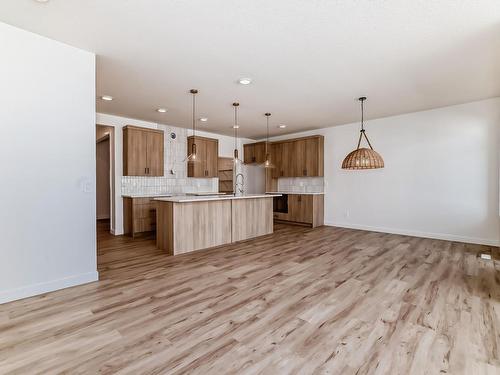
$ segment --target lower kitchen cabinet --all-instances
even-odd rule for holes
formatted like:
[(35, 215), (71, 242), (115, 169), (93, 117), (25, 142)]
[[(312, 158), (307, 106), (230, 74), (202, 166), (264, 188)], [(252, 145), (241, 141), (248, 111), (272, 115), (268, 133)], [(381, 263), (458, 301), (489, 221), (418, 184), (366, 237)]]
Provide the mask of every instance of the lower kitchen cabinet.
[(154, 231), (156, 228), (156, 203), (151, 198), (147, 197), (133, 198), (135, 197), (123, 197), (124, 233), (135, 237), (136, 234), (146, 232)]
[[(283, 194), (282, 197), (275, 197), (274, 199), (280, 200), (280, 204), (274, 206), (279, 206), (280, 207), (275, 209), (273, 214), (275, 220), (307, 225), (309, 225), (313, 228), (324, 224), (324, 195), (320, 194)], [(286, 199), (286, 203), (282, 201)]]

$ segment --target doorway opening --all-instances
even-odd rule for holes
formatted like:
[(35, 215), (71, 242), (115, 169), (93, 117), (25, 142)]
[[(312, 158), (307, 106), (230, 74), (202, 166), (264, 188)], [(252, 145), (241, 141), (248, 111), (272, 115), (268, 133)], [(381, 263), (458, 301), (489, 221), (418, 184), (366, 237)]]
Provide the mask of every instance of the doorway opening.
[(96, 216), (98, 233), (104, 231), (114, 233), (115, 224), (114, 217), (114, 142), (114, 127), (101, 125), (96, 125)]

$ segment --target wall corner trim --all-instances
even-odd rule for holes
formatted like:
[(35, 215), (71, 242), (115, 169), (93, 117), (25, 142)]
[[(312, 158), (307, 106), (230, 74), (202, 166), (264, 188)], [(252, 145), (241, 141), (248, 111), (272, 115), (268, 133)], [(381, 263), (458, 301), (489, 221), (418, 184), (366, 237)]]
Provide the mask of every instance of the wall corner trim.
[(500, 240), (479, 238), (454, 235), (450, 234), (432, 233), (400, 229), (368, 226), (348, 223), (329, 222), (325, 222), (325, 226), (331, 226), (335, 227), (352, 229), (376, 232), (409, 236), (433, 239), (475, 244), (498, 247), (500, 246)]
[(29, 285), (14, 289), (8, 290), (0, 291), (0, 304), (34, 296), (54, 291), (88, 283), (98, 281), (98, 271), (95, 271), (71, 276), (63, 278), (40, 283)]

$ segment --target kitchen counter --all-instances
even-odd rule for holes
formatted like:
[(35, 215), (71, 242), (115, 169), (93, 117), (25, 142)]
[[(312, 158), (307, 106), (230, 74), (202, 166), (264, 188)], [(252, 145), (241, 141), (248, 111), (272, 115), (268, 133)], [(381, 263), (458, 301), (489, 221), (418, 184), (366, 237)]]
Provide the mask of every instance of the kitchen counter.
[(322, 192), (301, 192), (283, 191), (279, 191), (275, 192), (266, 192), (266, 194), (273, 194), (277, 195), (278, 194), (297, 195), (323, 195), (326, 193)]
[(170, 197), (173, 195), (171, 194), (122, 194), (122, 197), (125, 198), (151, 198), (166, 197)]
[(160, 197), (153, 199), (156, 201), (160, 201), (180, 203), (197, 202), (207, 201), (222, 200), (232, 200), (245, 199), (266, 198), (270, 198), (281, 195), (280, 193), (274, 194), (273, 195), (269, 194), (249, 194), (239, 195), (235, 196), (231, 194), (225, 195), (193, 196), (191, 195), (182, 196)]
[(239, 196), (228, 195), (222, 196), (178, 196), (167, 198), (155, 198), (156, 212), (157, 247), (171, 255), (176, 255), (244, 240), (273, 233), (273, 198), (277, 195), (255, 194), (248, 194)]

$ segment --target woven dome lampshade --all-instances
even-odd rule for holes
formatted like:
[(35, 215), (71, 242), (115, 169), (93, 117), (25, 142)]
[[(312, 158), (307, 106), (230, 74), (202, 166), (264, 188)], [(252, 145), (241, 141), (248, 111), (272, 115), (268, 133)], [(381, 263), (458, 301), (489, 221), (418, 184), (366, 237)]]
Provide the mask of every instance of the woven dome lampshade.
[[(380, 154), (374, 150), (366, 134), (364, 127), (364, 108), (363, 104), (367, 97), (362, 97), (358, 99), (361, 104), (361, 129), (357, 149), (349, 153), (345, 158), (342, 164), (342, 169), (354, 170), (373, 169), (384, 168), (384, 161)], [(369, 148), (360, 148), (363, 137), (365, 138), (368, 144)]]

